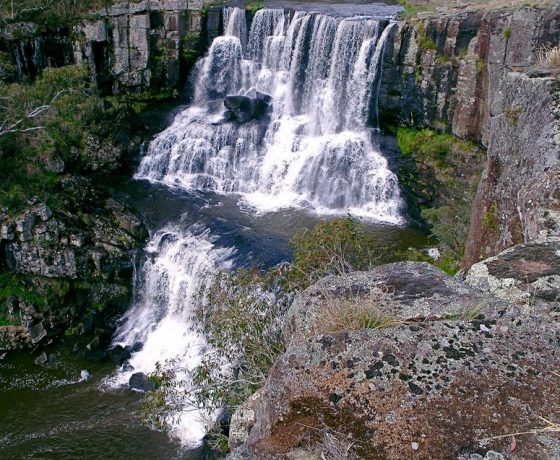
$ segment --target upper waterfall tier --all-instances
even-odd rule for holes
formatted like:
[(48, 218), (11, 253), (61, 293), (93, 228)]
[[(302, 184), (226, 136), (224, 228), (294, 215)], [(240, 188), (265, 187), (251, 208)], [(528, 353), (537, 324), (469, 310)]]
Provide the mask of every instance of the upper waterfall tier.
[[(371, 128), (377, 126), (377, 92), (385, 42), (392, 26), (388, 20), (360, 16), (342, 17), (307, 11), (288, 11), (281, 9), (263, 9), (256, 13), (248, 30), (245, 10), (227, 7), (224, 11), (224, 35), (214, 40), (206, 57), (199, 62), (196, 70), (194, 104), (179, 115), (172, 125), (153, 141), (141, 163), (137, 177), (190, 189), (209, 189), (223, 193), (240, 193), (246, 202), (262, 211), (291, 206), (303, 206), (325, 214), (350, 213), (382, 221), (401, 223), (401, 201), (397, 178), (389, 169), (387, 161), (374, 147)], [(229, 111), (225, 112), (222, 102), (229, 95), (245, 96), (226, 100)]]

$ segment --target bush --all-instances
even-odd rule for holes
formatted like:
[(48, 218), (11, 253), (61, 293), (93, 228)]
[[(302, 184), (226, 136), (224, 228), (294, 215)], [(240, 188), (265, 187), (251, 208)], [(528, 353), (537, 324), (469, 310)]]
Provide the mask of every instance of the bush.
[(6, 206), (12, 214), (19, 212), (25, 205), (28, 198), (36, 196), (45, 201), (52, 197), (59, 180), (58, 174), (48, 171), (48, 163), (55, 159), (62, 159), (67, 166), (75, 160), (71, 151), (79, 145), (86, 129), (101, 112), (101, 100), (90, 90), (86, 69), (79, 65), (53, 69), (45, 69), (41, 77), (31, 84), (0, 84), (0, 100), (4, 101), (0, 109), (0, 121), (6, 126), (16, 125), (14, 132), (5, 132), (0, 135), (0, 156), (2, 163), (0, 174), (0, 205)]
[(231, 273), (226, 272), (219, 274), (214, 283), (201, 302), (195, 318), (213, 350), (205, 358), (194, 374), (195, 397), (200, 406), (221, 407), (233, 410), (264, 384), (270, 368), (278, 357), (284, 350), (281, 334), (281, 323), (288, 304), (279, 293), (278, 282), (282, 275), (275, 270), (265, 272), (241, 269)]
[(313, 229), (301, 232), (294, 237), (291, 243), (294, 250), (293, 262), (285, 277), (286, 286), (288, 290), (303, 290), (318, 280), (330, 274), (338, 275), (357, 270), (366, 270), (377, 264), (376, 243), (374, 235), (368, 232), (366, 227), (350, 218), (341, 218), (316, 225)]

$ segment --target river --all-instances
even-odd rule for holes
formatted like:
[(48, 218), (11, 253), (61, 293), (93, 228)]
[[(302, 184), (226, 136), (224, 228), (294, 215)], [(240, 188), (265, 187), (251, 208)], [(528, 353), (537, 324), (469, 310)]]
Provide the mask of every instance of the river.
[[(386, 17), (387, 10), (361, 6), (358, 11), (330, 6), (327, 12), (308, 5), (296, 12), (273, 8), (259, 11), (249, 25), (242, 10), (230, 8), (224, 10), (224, 36), (215, 38), (206, 57), (197, 64), (193, 103), (179, 112), (170, 126), (149, 143), (134, 179), (115, 187), (116, 197), (140, 209), (152, 236), (137, 261), (135, 297), (115, 332), (114, 344), (143, 346), (130, 358), (130, 367), (122, 370), (107, 362), (96, 362), (73, 352), (74, 338), (47, 350), (53, 358), (45, 368), (33, 363), (38, 353), (15, 353), (2, 362), (0, 378), (0, 458), (106, 458), (202, 458), (198, 446), (206, 428), (196, 412), (173, 414), (168, 434), (152, 430), (142, 423), (142, 395), (129, 391), (126, 384), (132, 372), (153, 372), (157, 363), (172, 359), (188, 370), (196, 366), (204, 352), (206, 341), (191, 328), (190, 317), (197, 295), (218, 271), (253, 265), (268, 267), (291, 258), (289, 240), (297, 231), (334, 216), (350, 214), (363, 220), (376, 236), (387, 260), (394, 251), (427, 244), (425, 236), (407, 223), (406, 206), (390, 161), (382, 151), (383, 141), (377, 130), (377, 91), (385, 41), (392, 24)], [(229, 95), (239, 95), (244, 112), (224, 112), (222, 100)], [(88, 381), (79, 381), (82, 369), (92, 374)], [(235, 117), (247, 116), (243, 123)]]

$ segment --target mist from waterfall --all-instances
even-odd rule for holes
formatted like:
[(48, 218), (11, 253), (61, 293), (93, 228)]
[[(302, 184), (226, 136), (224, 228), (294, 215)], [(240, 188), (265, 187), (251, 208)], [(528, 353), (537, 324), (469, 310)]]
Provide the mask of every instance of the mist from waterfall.
[[(389, 21), (360, 16), (343, 18), (314, 12), (265, 9), (256, 12), (248, 31), (245, 10), (227, 7), (224, 11), (224, 36), (215, 38), (206, 57), (198, 62), (195, 77), (194, 104), (177, 116), (173, 124), (152, 141), (135, 177), (190, 190), (195, 189), (240, 194), (244, 202), (261, 212), (290, 207), (302, 207), (321, 214), (350, 214), (388, 223), (401, 223), (401, 200), (397, 177), (390, 171), (387, 160), (374, 147), (372, 131), (377, 125), (377, 96), (385, 42), (393, 25)], [(231, 94), (262, 98), (262, 94), (271, 96), (271, 106), (265, 119), (242, 123), (224, 120), (223, 98)]]

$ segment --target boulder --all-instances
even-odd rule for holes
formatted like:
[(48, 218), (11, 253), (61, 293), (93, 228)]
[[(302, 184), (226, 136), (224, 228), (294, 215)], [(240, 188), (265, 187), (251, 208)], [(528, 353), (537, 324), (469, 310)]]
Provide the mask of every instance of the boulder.
[(479, 290), (489, 292), (502, 299), (520, 306), (528, 313), (536, 311), (544, 312), (560, 310), (560, 241), (552, 241), (550, 242), (523, 244), (506, 250), (494, 257), (489, 258), (472, 266), (463, 276), (468, 284)]
[[(509, 452), (512, 437), (507, 434), (545, 428), (546, 424), (539, 417), (553, 421), (560, 408), (560, 378), (551, 371), (560, 365), (559, 324), (549, 324), (544, 318), (522, 316), (518, 309), (510, 309), (496, 320), (464, 321), (435, 321), (424, 325), (410, 324), (379, 330), (365, 330), (314, 337), (302, 343), (294, 343), (274, 366), (264, 387), (243, 409), (245, 416), (254, 414), (252, 421), (243, 417), (247, 440), (242, 448), (251, 453), (243, 458), (257, 459), (285, 455), (294, 448), (311, 440), (310, 448), (319, 441), (318, 433), (332, 429), (355, 441), (357, 454), (365, 458), (399, 459), (404, 458), (434, 459), (455, 458), (464, 453), (475, 453), (491, 449), (497, 452)], [(519, 458), (553, 458), (560, 450), (560, 441), (554, 434), (542, 432), (537, 435), (520, 436), (516, 452)], [(235, 425), (232, 431), (240, 433)]]
[(327, 276), (296, 296), (286, 315), (283, 330), (285, 342), (305, 340), (309, 336), (314, 318), (320, 315), (326, 297), (345, 298), (362, 298), (368, 295), (372, 289), (381, 288), (393, 299), (390, 311), (383, 312), (390, 316), (402, 319), (420, 321), (424, 319), (469, 316), (479, 314), (493, 314), (497, 311), (506, 307), (505, 301), (485, 295), (462, 281), (449, 276), (427, 263), (403, 262), (380, 266), (368, 272), (355, 272), (342, 276)]
[(47, 364), (48, 362), (48, 355), (44, 352), (43, 351), (34, 361), (34, 362), (36, 365), (43, 366)]
[(146, 374), (140, 372), (132, 374), (129, 380), (129, 386), (131, 390), (139, 392), (145, 392), (154, 390), (155, 388), (154, 384), (150, 382)]
[(109, 357), (113, 363), (120, 366), (131, 357), (131, 353), (128, 347), (125, 348), (120, 345), (117, 345), (109, 351)]
[(226, 109), (228, 109), (224, 117), (230, 120), (236, 121), (240, 123), (246, 123), (252, 120), (259, 120), (265, 116), (269, 109), (271, 97), (263, 93), (258, 93), (256, 98), (252, 98), (248, 96), (227, 96), (224, 100), (224, 105)]
[[(520, 307), (474, 287), (458, 278), (452, 278), (426, 264), (400, 263), (380, 267), (371, 271), (324, 279), (295, 298), (285, 329), (288, 350), (275, 363), (264, 386), (232, 415), (230, 459), (319, 458), (324, 455), (325, 435), (330, 433), (347, 443), (360, 458), (473, 459), (511, 457), (512, 433), (535, 431), (534, 435), (516, 435), (515, 458), (557, 458), (560, 448), (560, 438), (546, 429), (548, 420), (555, 421), (560, 407), (560, 378), (553, 370), (560, 366), (560, 324), (547, 314), (536, 312), (529, 314)], [(391, 292), (398, 305), (393, 312), (397, 321), (390, 327), (306, 336), (309, 319), (320, 312), (324, 291), (340, 296), (364, 296), (372, 286)]]

